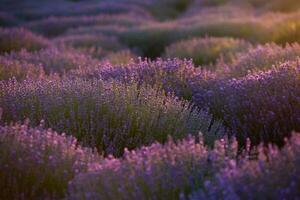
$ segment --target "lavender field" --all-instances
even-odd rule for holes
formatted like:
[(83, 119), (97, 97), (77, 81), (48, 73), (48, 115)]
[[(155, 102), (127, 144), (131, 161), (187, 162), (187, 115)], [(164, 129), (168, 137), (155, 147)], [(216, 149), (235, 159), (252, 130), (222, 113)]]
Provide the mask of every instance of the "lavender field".
[(39, 0), (0, 0), (0, 200), (192, 200), (300, 200), (300, 0)]

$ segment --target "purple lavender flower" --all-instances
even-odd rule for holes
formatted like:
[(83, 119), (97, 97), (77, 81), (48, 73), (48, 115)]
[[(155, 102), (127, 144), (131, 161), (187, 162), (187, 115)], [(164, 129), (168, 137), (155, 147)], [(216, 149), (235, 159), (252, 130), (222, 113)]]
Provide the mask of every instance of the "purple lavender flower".
[(78, 146), (77, 141), (74, 137), (68, 137), (59, 134), (51, 130), (44, 129), (40, 126), (35, 128), (29, 128), (27, 124), (17, 124), (6, 126), (0, 126), (0, 151), (1, 155), (0, 164), (0, 199), (56, 199), (66, 196), (68, 182), (74, 178), (78, 174), (87, 171), (89, 164), (100, 160), (99, 155), (92, 153), (92, 149), (86, 149)]
[(249, 136), (254, 146), (263, 141), (266, 143), (272, 142), (283, 146), (285, 137), (290, 136), (290, 132), (294, 130), (299, 131), (300, 127), (298, 121), (300, 114), (300, 102), (299, 96), (300, 92), (299, 77), (299, 61), (291, 61), (283, 64), (270, 70), (250, 74), (244, 78), (226, 80), (218, 79), (214, 79), (203, 86), (203, 84), (198, 87), (194, 87), (194, 93), (193, 101), (198, 105), (202, 107), (208, 106), (211, 113), (217, 118), (223, 119), (226, 126), (230, 128), (232, 133), (237, 136), (241, 146), (244, 146), (247, 137)]
[(26, 80), (20, 83), (13, 80), (0, 82), (0, 104), (3, 109), (3, 122), (7, 122), (23, 120), (28, 117), (33, 125), (37, 125), (43, 118), (46, 125), (59, 132), (65, 132), (69, 134), (73, 134), (82, 144), (98, 148), (98, 150), (107, 154), (122, 155), (124, 147), (131, 149), (144, 145), (149, 145), (155, 141), (165, 142), (169, 134), (175, 139), (182, 138), (190, 134), (197, 135), (200, 131), (210, 140), (206, 141), (212, 144), (214, 139), (223, 134), (223, 129), (220, 121), (212, 121), (212, 116), (205, 111), (200, 111), (192, 107), (189, 102), (177, 99), (173, 95), (145, 86), (133, 83), (127, 84), (123, 84), (116, 82), (104, 82), (100, 80), (85, 81), (80, 79), (70, 80), (71, 79), (51, 80)]

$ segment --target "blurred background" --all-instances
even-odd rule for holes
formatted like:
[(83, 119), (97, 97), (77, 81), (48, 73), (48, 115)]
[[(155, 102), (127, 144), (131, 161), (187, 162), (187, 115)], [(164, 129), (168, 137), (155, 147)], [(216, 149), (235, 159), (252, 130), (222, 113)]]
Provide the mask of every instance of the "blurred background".
[(138, 56), (151, 58), (166, 57), (193, 58), (196, 65), (207, 66), (215, 63), (222, 57), (226, 62), (230, 62), (236, 53), (244, 52), (252, 45), (274, 42), (278, 44), (296, 42), (300, 41), (300, 20), (299, 15), (300, 1), (296, 0), (169, 0), (47, 0), (40, 1), (31, 0), (0, 0), (1, 5), (0, 10), (0, 53), (16, 51), (24, 48), (30, 52), (44, 48), (55, 47), (61, 49), (72, 49), (102, 61), (109, 61), (114, 64), (125, 63)]

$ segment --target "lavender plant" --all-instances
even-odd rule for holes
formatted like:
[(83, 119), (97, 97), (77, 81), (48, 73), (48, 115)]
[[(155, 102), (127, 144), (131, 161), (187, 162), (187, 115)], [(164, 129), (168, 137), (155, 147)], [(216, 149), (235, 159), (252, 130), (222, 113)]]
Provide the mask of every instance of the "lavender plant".
[(206, 181), (205, 186), (192, 194), (190, 197), (191, 200), (202, 199), (272, 199), (276, 200), (283, 199), (298, 199), (300, 196), (299, 190), (300, 184), (299, 174), (300, 156), (300, 139), (299, 134), (294, 134), (292, 138), (289, 140), (284, 148), (280, 150), (276, 147), (270, 145), (267, 149), (262, 146), (258, 147), (259, 159), (256, 161), (243, 160), (238, 163), (232, 160), (230, 165), (219, 172), (216, 176), (215, 180), (211, 181), (210, 180)]
[(155, 141), (166, 142), (168, 135), (172, 135), (176, 139), (185, 137), (188, 134), (196, 134), (200, 131), (204, 133), (207, 144), (212, 144), (213, 140), (218, 137), (224, 132), (221, 123), (217, 121), (212, 121), (212, 116), (203, 111), (199, 111), (193, 108), (189, 102), (179, 100), (171, 94), (166, 94), (162, 91), (156, 90), (150, 87), (146, 87), (136, 84), (121, 84), (116, 82), (108, 83), (98, 80), (86, 81), (78, 79), (72, 80), (45, 80), (39, 81), (29, 80), (19, 83), (12, 80), (5, 82), (1, 82), (0, 89), (0, 103), (3, 107), (3, 122), (19, 121), (29, 117), (32, 125), (38, 124), (43, 118), (47, 127), (50, 127), (59, 132), (65, 132), (69, 134), (73, 134), (85, 146), (97, 147), (99, 151), (107, 154), (122, 155), (124, 148), (132, 149), (144, 145), (148, 145)]
[(50, 130), (43, 129), (42, 126), (31, 128), (26, 124), (19, 124), (0, 126), (0, 151), (1, 155), (0, 164), (0, 199), (58, 199), (66, 196), (68, 182), (74, 178), (78, 174), (87, 171), (89, 164), (97, 161), (101, 158), (93, 153), (90, 149), (86, 149), (78, 146), (76, 139), (73, 137), (67, 137)]
[(283, 63), (287, 61), (291, 61), (296, 60), (300, 55), (300, 47), (298, 43), (295, 43), (290, 45), (288, 44), (284, 47), (279, 46), (273, 43), (264, 45), (260, 45), (256, 47), (251, 49), (247, 52), (243, 54), (238, 54), (236, 58), (233, 62), (229, 64), (229, 68), (231, 68), (230, 72), (232, 76), (237, 77), (241, 77), (256, 71), (267, 70), (271, 69), (274, 65), (278, 65)]
[(0, 53), (15, 51), (19, 51), (22, 49), (26, 49), (29, 51), (35, 51), (50, 46), (50, 42), (46, 39), (31, 32), (25, 29), (21, 28), (0, 28)]
[(74, 180), (70, 182), (69, 189), (70, 196), (67, 199), (112, 199), (116, 200), (121, 199), (185, 199), (194, 188), (202, 187), (205, 180), (213, 179), (214, 175), (232, 158), (236, 145), (232, 145), (225, 147), (226, 142), (223, 140), (217, 142), (214, 150), (210, 151), (204, 145), (202, 140), (198, 143), (192, 138), (176, 142), (170, 139), (165, 145), (155, 143), (148, 147), (144, 147), (134, 151), (126, 151), (124, 157), (120, 159), (112, 158), (108, 158), (91, 167), (88, 173), (77, 176)]
[(300, 181), (298, 176), (299, 170), (299, 135), (294, 134), (291, 140), (287, 140), (286, 146), (281, 150), (274, 146), (266, 147), (262, 145), (257, 148), (258, 156), (258, 160), (252, 160), (247, 156), (236, 161), (236, 154), (237, 144), (235, 140), (230, 141), (224, 140), (220, 140), (216, 142), (215, 149), (211, 150), (207, 149), (203, 144), (203, 139), (198, 144), (192, 137), (176, 143), (170, 140), (164, 145), (156, 143), (131, 152), (126, 151), (124, 157), (118, 159), (111, 157), (107, 158), (100, 162), (90, 165), (89, 172), (78, 176), (70, 182), (68, 190), (70, 195), (67, 199), (97, 199), (101, 198), (108, 199), (228, 199), (297, 199), (300, 195), (298, 189)]
[(186, 99), (190, 99), (192, 95), (192, 92), (190, 84), (192, 84), (194, 79), (201, 80), (211, 76), (210, 74), (195, 68), (191, 60), (167, 59), (169, 60), (158, 59), (154, 61), (139, 59), (137, 62), (133, 61), (126, 65), (115, 65), (107, 64), (99, 67), (85, 68), (81, 68), (70, 72), (70, 76), (74, 76), (89, 79), (94, 78), (106, 80), (111, 80), (111, 79), (120, 81), (124, 83), (129, 83), (133, 81), (138, 83), (139, 85), (146, 84), (154, 87), (158, 87), (163, 89), (167, 92), (175, 93), (179, 97), (183, 97)]
[(271, 142), (282, 145), (285, 137), (290, 136), (290, 132), (294, 130), (299, 131), (300, 101), (299, 97), (300, 91), (300, 78), (299, 61), (290, 61), (267, 71), (263, 71), (251, 74), (245, 77), (239, 79), (223, 80), (216, 79), (208, 82), (206, 86), (201, 88), (195, 85), (193, 99), (196, 104), (202, 107), (208, 106), (215, 117), (223, 119), (225, 125), (231, 128), (233, 134), (237, 135), (240, 145), (244, 146), (246, 138), (249, 137), (254, 145), (258, 145), (262, 141), (266, 143)]

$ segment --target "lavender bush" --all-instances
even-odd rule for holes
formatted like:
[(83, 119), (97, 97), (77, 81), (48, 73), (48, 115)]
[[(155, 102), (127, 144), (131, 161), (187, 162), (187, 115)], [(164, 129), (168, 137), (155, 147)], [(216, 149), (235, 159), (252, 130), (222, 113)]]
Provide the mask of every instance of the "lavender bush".
[(229, 166), (221, 170), (213, 181), (207, 180), (204, 187), (195, 192), (190, 196), (190, 200), (205, 199), (272, 199), (276, 200), (283, 199), (299, 199), (300, 197), (299, 189), (300, 185), (299, 173), (300, 157), (300, 139), (299, 134), (294, 134), (283, 149), (279, 150), (277, 147), (271, 146), (267, 149), (261, 146), (258, 148), (259, 158), (257, 161), (253, 161), (243, 160), (238, 163), (233, 160)]
[(21, 28), (1, 28), (0, 26), (0, 53), (15, 51), (19, 51), (22, 49), (26, 49), (29, 51), (33, 51), (40, 50), (40, 49), (48, 47), (51, 43), (46, 39), (31, 32), (25, 29)]
[(231, 128), (233, 134), (237, 135), (239, 141), (242, 147), (249, 136), (254, 145), (258, 144), (262, 141), (266, 143), (272, 142), (282, 146), (284, 137), (289, 136), (291, 131), (295, 130), (299, 132), (300, 101), (299, 97), (300, 91), (299, 83), (300, 79), (300, 74), (299, 61), (290, 61), (267, 71), (263, 71), (251, 74), (243, 78), (226, 80), (218, 79), (208, 81), (206, 87), (203, 83), (201, 88), (194, 84), (194, 94), (193, 99), (196, 104), (202, 107), (208, 106), (215, 117), (223, 119), (225, 125)]
[(211, 76), (211, 74), (201, 70), (194, 67), (193, 63), (189, 60), (170, 59), (166, 60), (160, 59), (153, 61), (146, 59), (144, 60), (140, 59), (137, 61), (133, 61), (125, 65), (117, 65), (115, 66), (110, 64), (102, 65), (99, 67), (85, 68), (81, 68), (70, 72), (70, 76), (76, 76), (89, 79), (94, 78), (106, 80), (117, 80), (125, 83), (129, 83), (133, 81), (139, 84), (146, 84), (154, 87), (158, 87), (163, 89), (167, 92), (175, 93), (179, 97), (183, 97), (186, 99), (190, 99), (192, 95), (191, 85), (194, 79), (198, 80), (198, 82), (207, 78)]
[(164, 145), (155, 143), (148, 147), (143, 147), (135, 151), (126, 151), (124, 157), (120, 159), (112, 158), (108, 158), (91, 167), (89, 173), (83, 174), (76, 177), (69, 185), (69, 199), (112, 199), (116, 200), (121, 199), (184, 199), (194, 188), (203, 187), (204, 181), (209, 180), (214, 178), (214, 174), (219, 171), (222, 167), (226, 166), (226, 162), (234, 157), (235, 148), (235, 144), (225, 147), (226, 143), (224, 140), (218, 141), (215, 146), (215, 150), (208, 150), (204, 145), (201, 139), (199, 144), (192, 138), (175, 143), (171, 139)]
[(66, 137), (50, 130), (43, 129), (43, 127), (29, 128), (27, 124), (15, 124), (13, 125), (0, 126), (0, 151), (1, 155), (0, 164), (0, 187), (1, 191), (0, 196), (1, 199), (58, 199), (66, 196), (68, 182), (78, 174), (87, 171), (89, 164), (101, 159), (90, 150), (78, 146), (75, 137)]
[(73, 135), (77, 138), (86, 146), (97, 147), (100, 152), (111, 153), (118, 156), (122, 154), (125, 147), (132, 149), (144, 145), (148, 145), (155, 141), (165, 142), (168, 136), (171, 135), (176, 139), (185, 137), (188, 134), (197, 134), (201, 130), (205, 136), (207, 144), (211, 144), (213, 140), (221, 135), (223, 130), (220, 122), (216, 121), (212, 121), (212, 117), (204, 111), (200, 113), (197, 109), (193, 109), (189, 102), (179, 100), (171, 94), (166, 94), (149, 87), (144, 87), (133, 83), (125, 85), (116, 82), (108, 83), (99, 80), (85, 81), (78, 79), (73, 80), (45, 80), (39, 81), (29, 80), (19, 83), (13, 80), (6, 82), (1, 82), (0, 89), (0, 103), (3, 107), (3, 122), (18, 121), (28, 117), (33, 125), (38, 124), (40, 120), (44, 119), (47, 127), (50, 127), (59, 132), (65, 132)]
[(267, 70), (271, 69), (274, 65), (278, 65), (287, 61), (291, 61), (296, 60), (300, 55), (300, 47), (298, 43), (295, 43), (290, 45), (288, 44), (284, 47), (279, 46), (273, 43), (264, 45), (260, 45), (256, 47), (251, 49), (247, 52), (243, 54), (238, 54), (234, 60), (229, 65), (230, 70), (230, 74), (235, 77), (241, 77), (252, 73), (256, 71)]
[(240, 160), (236, 160), (236, 153), (237, 146), (235, 141), (220, 140), (216, 142), (215, 149), (210, 150), (205, 147), (202, 140), (198, 144), (191, 138), (176, 143), (170, 140), (164, 145), (155, 143), (148, 147), (144, 147), (134, 151), (126, 152), (123, 158), (117, 159), (112, 157), (104, 159), (103, 161), (91, 166), (88, 173), (79, 175), (75, 179), (70, 182), (69, 189), (70, 196), (67, 199), (97, 199), (101, 198), (108, 199), (297, 199), (300, 195), (298, 189), (300, 181), (298, 176), (299, 170), (299, 151), (300, 139), (299, 135), (294, 135), (291, 139), (281, 151), (277, 148), (272, 146), (266, 148), (262, 145), (257, 148), (258, 156), (258, 160), (250, 160), (247, 156)]

